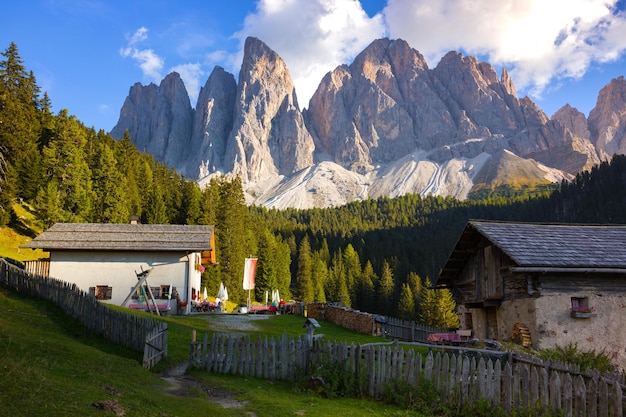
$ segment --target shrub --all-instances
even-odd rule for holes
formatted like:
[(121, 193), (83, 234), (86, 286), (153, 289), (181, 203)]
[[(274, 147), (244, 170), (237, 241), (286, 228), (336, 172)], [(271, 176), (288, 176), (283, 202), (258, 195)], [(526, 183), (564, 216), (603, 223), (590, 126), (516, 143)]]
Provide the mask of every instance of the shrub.
[(614, 371), (618, 368), (612, 362), (610, 355), (603, 350), (599, 352), (592, 350), (585, 351), (579, 348), (578, 343), (570, 343), (564, 347), (558, 345), (554, 348), (545, 349), (538, 354), (541, 359), (556, 362), (562, 362), (579, 366), (582, 371), (589, 369), (595, 369), (602, 373)]

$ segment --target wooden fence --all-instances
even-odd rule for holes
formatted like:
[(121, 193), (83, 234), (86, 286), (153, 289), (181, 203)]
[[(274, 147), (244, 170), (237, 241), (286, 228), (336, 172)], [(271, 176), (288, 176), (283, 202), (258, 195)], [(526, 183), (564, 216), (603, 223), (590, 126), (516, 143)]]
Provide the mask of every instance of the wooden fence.
[(168, 325), (164, 322), (159, 322), (157, 326), (153, 328), (146, 338), (144, 351), (143, 366), (149, 369), (158, 363), (163, 358), (167, 356), (168, 348)]
[(260, 338), (253, 340), (247, 336), (236, 336), (213, 334), (210, 339), (205, 333), (203, 341), (191, 343), (190, 366), (217, 373), (274, 379), (294, 380), (296, 375), (328, 362), (343, 363), (346, 372), (353, 373), (357, 380), (366, 381), (365, 391), (372, 397), (380, 397), (386, 385), (402, 381), (417, 386), (425, 380), (432, 381), (443, 401), (453, 405), (459, 405), (483, 399), (506, 410), (529, 409), (539, 406), (561, 411), (564, 416), (621, 417), (624, 409), (623, 387), (619, 382), (594, 374), (573, 374), (552, 369), (544, 363), (516, 362), (508, 353), (501, 359), (492, 359), (478, 355), (452, 354), (440, 351), (431, 351), (424, 357), (411, 348), (406, 349), (396, 343), (389, 344), (349, 345), (344, 343), (316, 341), (311, 345), (306, 337), (288, 338), (285, 333), (281, 338)]
[(9, 263), (4, 259), (0, 259), (0, 284), (19, 292), (29, 295), (46, 299), (57, 305), (70, 316), (77, 320), (93, 333), (101, 336), (114, 343), (139, 352), (143, 352), (146, 359), (146, 351), (154, 348), (148, 344), (148, 338), (153, 337), (153, 333), (157, 328), (161, 332), (160, 339), (165, 338), (165, 343), (159, 342), (165, 350), (159, 355), (155, 356), (153, 351), (147, 355), (150, 359), (148, 363), (144, 362), (144, 367), (150, 367), (157, 363), (160, 358), (167, 355), (167, 324), (149, 317), (143, 317), (121, 311), (114, 310), (78, 288), (75, 284), (68, 283), (57, 279), (32, 274), (23, 269)]
[(381, 333), (384, 337), (396, 340), (415, 342), (427, 343), (427, 338), (429, 334), (436, 333), (444, 333), (448, 331), (447, 329), (436, 328), (417, 323), (418, 322), (404, 320), (392, 317), (385, 317), (379, 320), (381, 328)]

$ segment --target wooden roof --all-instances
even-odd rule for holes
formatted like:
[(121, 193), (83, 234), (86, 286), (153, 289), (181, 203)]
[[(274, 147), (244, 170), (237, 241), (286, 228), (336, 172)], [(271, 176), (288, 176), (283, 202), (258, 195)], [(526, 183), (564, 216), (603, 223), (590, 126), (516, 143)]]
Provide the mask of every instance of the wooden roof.
[(56, 223), (30, 242), (22, 246), (28, 248), (40, 248), (46, 251), (63, 250), (108, 251), (179, 251), (186, 252), (209, 251), (214, 250), (213, 226), (195, 225), (156, 225), (134, 224), (98, 224)]
[(626, 269), (626, 226), (620, 225), (556, 224), (498, 222), (482, 221), (470, 221), (466, 226), (440, 274), (438, 285), (450, 282), (463, 267), (471, 254), (475, 251), (482, 238), (486, 239), (510, 257), (517, 267), (535, 268), (592, 269), (609, 269), (613, 270)]

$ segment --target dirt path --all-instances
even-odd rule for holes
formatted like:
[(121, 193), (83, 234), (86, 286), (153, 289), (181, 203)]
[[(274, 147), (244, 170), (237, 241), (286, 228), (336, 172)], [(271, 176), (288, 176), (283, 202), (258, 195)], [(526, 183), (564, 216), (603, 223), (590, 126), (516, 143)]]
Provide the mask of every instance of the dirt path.
[[(187, 397), (196, 396), (198, 391), (206, 394), (207, 400), (213, 403), (218, 404), (227, 409), (234, 408), (244, 408), (249, 402), (242, 402), (235, 399), (233, 394), (225, 390), (215, 389), (196, 379), (185, 374), (188, 367), (188, 362), (186, 361), (179, 364), (175, 367), (164, 372), (161, 377), (171, 385), (165, 391), (170, 395), (181, 397)], [(242, 334), (255, 329), (255, 322), (261, 320), (269, 318), (269, 316), (263, 315), (254, 315), (224, 314), (222, 315), (213, 315), (207, 316), (208, 327), (213, 331), (234, 333), (241, 332)], [(246, 413), (251, 417), (257, 417), (254, 412)]]

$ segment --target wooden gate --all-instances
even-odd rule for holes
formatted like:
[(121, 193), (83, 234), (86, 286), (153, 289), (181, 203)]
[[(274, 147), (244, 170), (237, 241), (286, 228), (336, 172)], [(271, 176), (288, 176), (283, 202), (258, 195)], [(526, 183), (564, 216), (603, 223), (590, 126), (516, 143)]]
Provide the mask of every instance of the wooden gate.
[(168, 347), (168, 327), (167, 323), (161, 322), (150, 332), (146, 338), (144, 350), (143, 367), (149, 369), (156, 365), (162, 358), (167, 357)]

